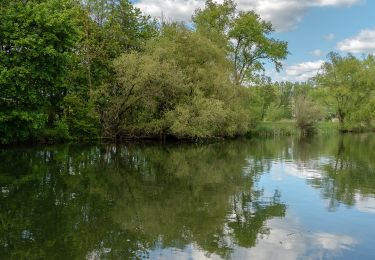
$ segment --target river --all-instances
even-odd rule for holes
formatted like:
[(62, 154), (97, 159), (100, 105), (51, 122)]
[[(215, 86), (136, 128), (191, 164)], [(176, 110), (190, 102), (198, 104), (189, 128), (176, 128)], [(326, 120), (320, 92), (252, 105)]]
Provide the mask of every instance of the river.
[(235, 140), (206, 144), (185, 144), (132, 143), (119, 145), (66, 145), (0, 148), (0, 259), (130, 259), (147, 258), (156, 259), (375, 259), (375, 134), (357, 135), (341, 135), (301, 139), (290, 137), (272, 139)]

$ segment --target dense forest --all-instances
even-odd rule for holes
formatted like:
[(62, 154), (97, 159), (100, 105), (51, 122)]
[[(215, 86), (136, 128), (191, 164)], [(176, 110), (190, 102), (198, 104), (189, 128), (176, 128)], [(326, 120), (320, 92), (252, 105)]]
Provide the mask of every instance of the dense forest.
[(335, 123), (340, 131), (366, 131), (375, 129), (375, 57), (370, 55), (359, 58), (350, 54), (344, 56), (333, 52), (329, 54), (318, 75), (307, 82), (300, 83), (286, 82), (274, 82), (265, 75), (265, 64), (272, 63), (277, 71), (282, 69), (282, 63), (289, 53), (286, 42), (275, 39), (272, 24), (263, 20), (253, 11), (238, 11), (234, 1), (226, 0), (221, 4), (207, 0), (204, 8), (196, 10), (191, 23), (186, 24), (156, 20), (144, 14), (128, 0), (1, 0), (0, 8), (0, 144), (28, 141), (39, 141), (82, 140), (103, 138), (114, 140), (125, 138), (163, 138), (168, 137), (193, 139), (219, 137), (232, 137), (254, 132), (263, 122), (290, 122), (306, 133), (314, 132), (319, 123)]

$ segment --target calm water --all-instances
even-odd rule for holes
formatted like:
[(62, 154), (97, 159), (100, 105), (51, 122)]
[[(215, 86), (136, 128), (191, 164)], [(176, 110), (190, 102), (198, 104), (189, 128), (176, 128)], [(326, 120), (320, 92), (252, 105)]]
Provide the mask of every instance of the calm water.
[(375, 135), (346, 135), (305, 140), (291, 138), (260, 140), (233, 141), (204, 145), (182, 145), (134, 144), (118, 146), (110, 145), (72, 145), (45, 147), (0, 149), (0, 259), (121, 259), (136, 258), (171, 259), (375, 259)]

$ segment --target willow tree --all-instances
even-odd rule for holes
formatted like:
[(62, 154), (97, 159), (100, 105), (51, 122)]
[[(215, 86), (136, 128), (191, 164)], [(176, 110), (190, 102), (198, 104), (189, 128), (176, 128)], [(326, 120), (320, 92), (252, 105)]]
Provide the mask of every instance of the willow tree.
[(114, 61), (114, 68), (116, 72), (113, 82), (105, 86), (103, 93), (105, 104), (102, 108), (102, 122), (105, 135), (112, 138), (124, 136), (160, 136), (171, 135), (181, 138), (201, 138), (223, 136), (231, 136), (245, 133), (249, 127), (250, 118), (244, 107), (240, 104), (241, 100), (240, 89), (233, 85), (230, 80), (231, 64), (227, 59), (226, 53), (218, 46), (201, 34), (190, 30), (182, 25), (166, 25), (161, 32), (161, 36), (148, 43), (143, 53), (126, 53)]

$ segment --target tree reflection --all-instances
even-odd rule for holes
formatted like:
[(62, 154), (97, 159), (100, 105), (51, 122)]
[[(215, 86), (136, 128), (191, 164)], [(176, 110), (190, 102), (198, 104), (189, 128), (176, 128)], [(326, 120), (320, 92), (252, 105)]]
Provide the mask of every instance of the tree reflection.
[(286, 207), (280, 201), (280, 194), (277, 190), (271, 198), (264, 198), (262, 190), (254, 189), (254, 184), (267, 166), (251, 155), (253, 147), (246, 142), (238, 141), (220, 144), (200, 145), (180, 145), (162, 146), (152, 145), (96, 146), (64, 146), (47, 148), (21, 149), (8, 149), (0, 150), (0, 183), (2, 191), (0, 195), (0, 254), (6, 258), (27, 259), (45, 258), (50, 259), (100, 257), (119, 258), (147, 257), (150, 250), (158, 248), (184, 248), (190, 244), (195, 244), (208, 254), (217, 254), (225, 258), (229, 258), (234, 246), (253, 247), (259, 235), (270, 233), (265, 224), (268, 219), (284, 216)]
[[(271, 139), (254, 141), (254, 145), (250, 155), (253, 161), (250, 165), (255, 166), (262, 166), (253, 171), (271, 171), (271, 163), (277, 162), (293, 164), (299, 172), (299, 177), (303, 177), (307, 178), (306, 182), (315, 188), (320, 189), (324, 198), (329, 200), (329, 210), (335, 210), (341, 203), (350, 206), (355, 206), (359, 197), (374, 197), (375, 193), (375, 134), (360, 134), (356, 135), (346, 134), (348, 135), (324, 136), (313, 138), (293, 138)], [(302, 172), (306, 170), (312, 170), (316, 172), (319, 177), (307, 176), (303, 176)]]
[(343, 203), (349, 206), (355, 206), (358, 195), (365, 196), (373, 196), (375, 192), (375, 139), (373, 135), (345, 135), (335, 139), (335, 143), (330, 154), (328, 162), (324, 163), (320, 168), (323, 173), (323, 178), (312, 180), (311, 184), (321, 189), (324, 197), (330, 200), (329, 207), (333, 210)]

